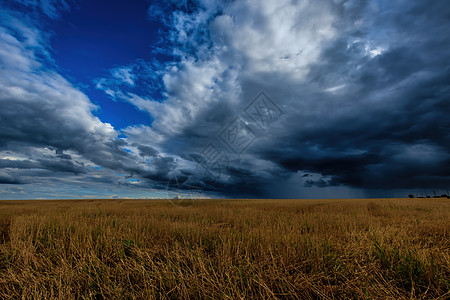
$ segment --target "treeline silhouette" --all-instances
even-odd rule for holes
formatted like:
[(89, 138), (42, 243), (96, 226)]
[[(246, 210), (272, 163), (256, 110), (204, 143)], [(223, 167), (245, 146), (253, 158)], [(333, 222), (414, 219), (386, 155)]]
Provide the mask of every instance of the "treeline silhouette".
[(450, 199), (450, 195), (447, 189), (446, 193), (439, 195), (436, 194), (436, 191), (433, 191), (433, 196), (427, 195), (429, 194), (425, 193), (427, 192), (418, 194), (415, 197), (412, 193), (407, 196), (410, 198), (446, 198)]

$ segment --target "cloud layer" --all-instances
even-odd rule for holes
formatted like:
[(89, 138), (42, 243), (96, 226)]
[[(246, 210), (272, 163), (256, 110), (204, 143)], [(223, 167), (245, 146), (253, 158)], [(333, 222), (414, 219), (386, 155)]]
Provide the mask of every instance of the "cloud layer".
[[(102, 122), (91, 113), (98, 109), (79, 88), (69, 82), (57, 72), (57, 68), (50, 57), (48, 40), (29, 17), (21, 13), (3, 10), (0, 37), (3, 51), (0, 51), (0, 60), (2, 67), (0, 71), (0, 184), (21, 184), (36, 185), (52, 183), (58, 191), (58, 182), (66, 180), (79, 184), (81, 175), (91, 182), (99, 180), (114, 185), (120, 184), (137, 185), (127, 181), (124, 175), (137, 174), (156, 181), (167, 182), (167, 171), (174, 159), (163, 157), (157, 152), (152, 153), (153, 164), (149, 164), (142, 152), (130, 150), (144, 147), (134, 141), (127, 150), (127, 143), (110, 124)], [(119, 79), (126, 77), (127, 72), (112, 73)], [(106, 167), (110, 174), (98, 170)], [(151, 185), (146, 182), (143, 187), (150, 189)]]
[[(341, 197), (382, 195), (391, 196), (404, 189), (446, 189), (450, 184), (450, 113), (449, 21), (450, 9), (444, 1), (425, 2), (421, 1), (340, 1), (336, 0), (302, 1), (285, 0), (263, 1), (203, 1), (191, 5), (153, 4), (148, 11), (151, 18), (163, 18), (166, 28), (160, 50), (174, 59), (168, 63), (138, 61), (134, 64), (116, 67), (93, 83), (116, 101), (127, 101), (148, 114), (153, 121), (151, 126), (132, 126), (119, 132), (92, 115), (96, 108), (80, 89), (67, 81), (52, 64), (48, 41), (33, 19), (8, 11), (3, 12), (0, 37), (4, 50), (0, 52), (0, 121), (0, 155), (0, 182), (8, 185), (34, 182), (58, 172), (65, 178), (87, 178), (115, 186), (119, 184), (135, 189), (165, 189), (176, 177), (178, 189), (187, 191), (195, 185), (207, 194), (231, 197), (304, 197), (312, 194)], [(245, 108), (253, 103), (263, 110), (268, 107), (254, 101), (262, 90), (280, 111), (263, 128)], [(250, 141), (244, 149), (230, 147), (230, 140), (236, 132), (243, 143)], [(211, 142), (218, 150), (214, 159), (208, 159)]]

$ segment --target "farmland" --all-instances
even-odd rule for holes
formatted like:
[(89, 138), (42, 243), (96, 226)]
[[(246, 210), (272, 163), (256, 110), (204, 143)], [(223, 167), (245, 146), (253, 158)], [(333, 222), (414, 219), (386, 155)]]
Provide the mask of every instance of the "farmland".
[(277, 299), (328, 299), (339, 298), (364, 299), (450, 299), (450, 199), (354, 199), (332, 200), (185, 200), (176, 205), (167, 200), (60, 200), (0, 201), (0, 299), (32, 298), (53, 299), (245, 299), (254, 298)]

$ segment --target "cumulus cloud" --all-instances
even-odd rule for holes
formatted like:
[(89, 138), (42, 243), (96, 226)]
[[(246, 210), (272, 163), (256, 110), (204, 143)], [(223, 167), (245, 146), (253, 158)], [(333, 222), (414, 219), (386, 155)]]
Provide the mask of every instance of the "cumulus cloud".
[(319, 178), (305, 181), (304, 186), (386, 189), (443, 186), (449, 183), (449, 158), (446, 154), (449, 148), (448, 93), (448, 52), (449, 40), (445, 33), (449, 27), (447, 6), (442, 2), (427, 4), (418, 1), (393, 3), (384, 1), (373, 3), (353, 1), (324, 1), (244, 1), (220, 2), (200, 1), (193, 11), (178, 10), (165, 20), (172, 26), (170, 41), (175, 47), (172, 54), (180, 57), (180, 63), (168, 65), (162, 77), (166, 93), (166, 101), (157, 101), (144, 94), (128, 94), (124, 99), (155, 117), (151, 128), (145, 129), (159, 136), (162, 150), (178, 154), (185, 160), (192, 159), (185, 153), (197, 153), (239, 114), (260, 90), (265, 90), (287, 113), (257, 139), (247, 151), (245, 158), (229, 153), (232, 160), (222, 175), (210, 188), (233, 194), (268, 195), (264, 185), (293, 177), (299, 171), (311, 172)]
[[(128, 149), (127, 138), (119, 138), (119, 133), (110, 124), (101, 122), (93, 113), (97, 108), (87, 96), (58, 73), (47, 51), (48, 43), (46, 38), (30, 19), (20, 13), (4, 10), (0, 33), (0, 42), (6, 47), (6, 51), (0, 51), (0, 61), (2, 65), (0, 72), (0, 154), (1, 184), (35, 183), (50, 178), (59, 181), (55, 176), (61, 176), (67, 180), (82, 176), (92, 181), (99, 172), (98, 167), (108, 168), (117, 174), (141, 174), (156, 180), (167, 181), (166, 173), (175, 164), (172, 158), (161, 156), (154, 150), (155, 164), (149, 165), (139, 154)], [(123, 69), (118, 69), (113, 75), (118, 79), (130, 84), (133, 77)], [(149, 150), (137, 142), (133, 142), (129, 149), (138, 147), (141, 151)], [(106, 176), (102, 178), (116, 178), (109, 181), (111, 185), (120, 181), (120, 176)]]
[[(2, 42), (8, 45), (11, 51), (2, 52), (0, 58), (1, 62), (13, 62), (21, 59), (23, 63), (12, 66), (5, 63), (0, 71), (0, 102), (3, 108), (0, 113), (1, 122), (0, 129), (0, 148), (24, 145), (41, 145), (50, 146), (60, 149), (76, 149), (86, 142), (113, 138), (116, 134), (111, 125), (102, 123), (99, 119), (91, 114), (95, 107), (84, 94), (74, 87), (58, 73), (47, 68), (36, 58), (41, 53), (46, 53), (40, 41), (42, 37), (37, 34), (31, 37), (27, 31), (23, 33), (22, 28), (30, 28), (30, 24), (25, 24), (16, 19), (8, 24), (8, 30), (2, 29)], [(20, 25), (12, 27), (14, 23)]]

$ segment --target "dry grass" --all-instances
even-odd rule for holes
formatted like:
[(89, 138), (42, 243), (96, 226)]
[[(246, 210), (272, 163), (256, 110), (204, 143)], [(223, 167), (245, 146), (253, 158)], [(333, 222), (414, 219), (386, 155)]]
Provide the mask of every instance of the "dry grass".
[(450, 298), (450, 243), (449, 239), (450, 217), (450, 199), (383, 199), (379, 200), (202, 200), (194, 203), (182, 202), (183, 206), (175, 206), (168, 202), (152, 200), (16, 201), (0, 201), (0, 299), (7, 299), (59, 299), (195, 299), (199, 298), (222, 299), (263, 298), (323, 299), (344, 298), (363, 299)]

